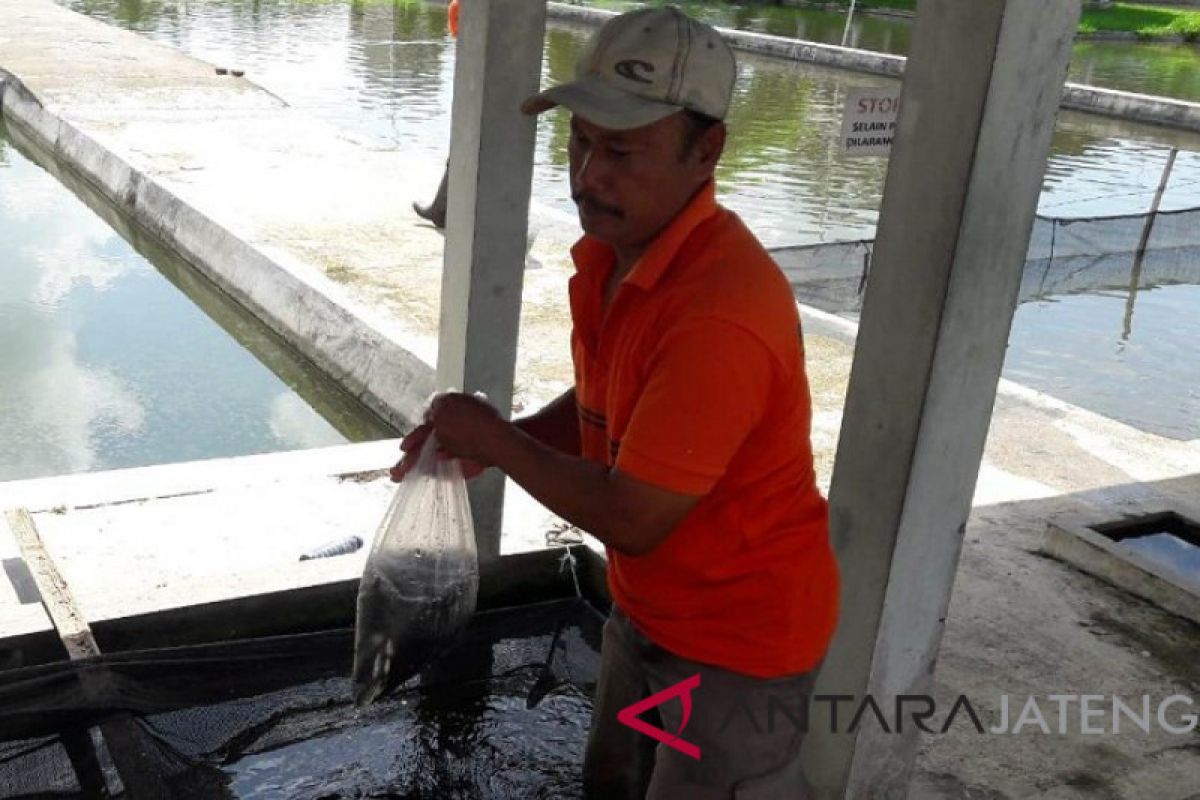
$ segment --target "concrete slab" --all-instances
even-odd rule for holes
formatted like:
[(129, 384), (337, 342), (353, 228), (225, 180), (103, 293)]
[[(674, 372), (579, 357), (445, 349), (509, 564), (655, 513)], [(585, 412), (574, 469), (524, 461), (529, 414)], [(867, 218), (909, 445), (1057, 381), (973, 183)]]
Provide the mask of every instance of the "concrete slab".
[[(0, 637), (20, 637), (54, 630), (49, 617), (43, 606), (29, 570), (22, 558), (20, 549), (5, 524), (0, 529), (0, 564), (3, 568), (3, 573), (0, 577)], [(21, 666), (0, 653), (0, 669)]]
[[(265, 485), (226, 489), (151, 501), (140, 501), (34, 515), (47, 550), (71, 585), (77, 602), (89, 621), (102, 620), (360, 577), (369, 544), (393, 491), (386, 480), (359, 481), (313, 476)], [(367, 542), (357, 553), (312, 561), (298, 561), (302, 552), (357, 534)]]
[[(299, 553), (352, 530), (369, 543), (392, 489), (377, 468), (395, 453), (395, 441), (308, 451), (125, 470), (0, 484), (0, 508), (28, 507), (47, 548), (89, 622), (188, 605), (354, 578), (361, 576), (364, 554), (300, 563)], [(7, 525), (0, 525), (0, 553), (8, 580), (0, 581), (0, 636), (13, 637), (52, 629), (38, 596), (20, 582), (19, 552)], [(365, 469), (371, 478), (345, 479), (339, 475), (362, 476)]]
[(1113, 519), (1058, 517), (1048, 522), (1043, 550), (1046, 554), (1089, 573), (1173, 613), (1200, 624), (1200, 581), (1176, 574), (1141, 556), (1136, 552), (1130, 552), (1098, 531), (1096, 527), (1114, 523)]
[[(1176, 694), (1200, 700), (1200, 626), (1043, 553), (1048, 519), (1110, 520), (1171, 508), (1191, 517), (1200, 493), (1200, 441), (1182, 442), (1151, 435), (1006, 380), (1001, 381), (936, 666), (932, 693), (939, 709), (949, 709), (959, 696), (967, 696), (987, 726), (998, 723), (1002, 696), (1023, 703), (1031, 695), (1108, 693), (1133, 701), (1145, 694), (1157, 702)], [(980, 735), (967, 726), (923, 738), (909, 795), (914, 800), (1067, 798), (1104, 797), (1132, 800), (1193, 797), (1195, 782), (1182, 776), (1200, 774), (1196, 734), (1108, 735)], [(841, 422), (841, 410), (857, 326), (850, 320), (802, 307), (815, 409), (813, 436), (825, 489)]]
[[(177, 608), (354, 580), (361, 574), (376, 529), (395, 488), (382, 468), (396, 460), (397, 442), (393, 440), (291, 453), (260, 455), (0, 484), (0, 508), (27, 507), (47, 549), (88, 621), (94, 623)], [(0, 525), (0, 558), (7, 578), (0, 581), (0, 638), (53, 630), (35, 589), (24, 580), (20, 552), (7, 526)], [(526, 498), (511, 498), (505, 553), (543, 548), (551, 525), (542, 521), (547, 512)], [(300, 562), (301, 553), (350, 536), (362, 537), (365, 545), (357, 553)]]
[[(1200, 627), (1063, 563), (1040, 554), (1047, 519), (1059, 516), (1110, 516), (1140, 505), (1171, 504), (1200, 490), (1200, 475), (1179, 479), (1058, 494), (1053, 497), (975, 507), (966, 530), (963, 552), (934, 679), (934, 696), (940, 708), (949, 708), (961, 694), (969, 698), (985, 726), (999, 725), (1002, 697), (1018, 708), (1032, 695), (1049, 710), (1048, 696), (1058, 694), (1118, 696), (1130, 704), (1149, 696), (1154, 707), (1175, 694), (1193, 699), (1193, 705), (1176, 710), (1193, 713), (1200, 690)], [(1067, 734), (1036, 732), (981, 736), (972, 728), (924, 738), (910, 798), (1034, 798), (1103, 797), (1129, 800), (1156, 797), (1180, 799), (1194, 797), (1195, 781), (1184, 776), (1200, 774), (1196, 733), (1171, 733), (1158, 728), (1093, 735), (1080, 733), (1077, 705)], [(1140, 499), (1130, 503), (1126, 491), (1135, 485)]]

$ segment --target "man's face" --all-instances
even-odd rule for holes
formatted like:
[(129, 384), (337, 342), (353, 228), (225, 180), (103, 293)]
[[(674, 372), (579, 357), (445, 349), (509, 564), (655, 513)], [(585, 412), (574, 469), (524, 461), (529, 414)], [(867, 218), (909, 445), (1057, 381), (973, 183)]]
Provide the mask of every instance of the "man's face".
[(581, 226), (585, 232), (617, 248), (644, 246), (668, 223), (711, 176), (724, 141), (723, 127), (718, 125), (706, 132), (687, 153), (683, 153), (684, 137), (690, 125), (681, 112), (639, 129), (620, 131), (602, 128), (577, 115), (572, 115), (569, 151), (572, 197), (578, 207)]

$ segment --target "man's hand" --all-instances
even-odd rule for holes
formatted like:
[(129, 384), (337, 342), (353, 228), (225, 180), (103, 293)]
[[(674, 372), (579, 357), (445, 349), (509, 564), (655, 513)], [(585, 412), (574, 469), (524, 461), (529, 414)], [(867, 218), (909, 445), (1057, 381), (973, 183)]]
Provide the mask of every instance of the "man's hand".
[(489, 453), (503, 427), (509, 425), (490, 404), (474, 396), (458, 393), (447, 393), (436, 396), (425, 414), (425, 423), (412, 430), (401, 442), (401, 449), (405, 455), (390, 471), (392, 482), (399, 482), (415, 465), (429, 436), (436, 432), (439, 445), (438, 458), (455, 458), (460, 460), (464, 475), (468, 479), (475, 477), (493, 463)]
[[(516, 423), (509, 423), (485, 400), (459, 393), (437, 395), (426, 414), (426, 422), (405, 437), (401, 445), (406, 455), (392, 471), (392, 479), (399, 482), (416, 462), (430, 434), (438, 436), (440, 458), (461, 458), (464, 474), (471, 478), (490, 466), (497, 466), (549, 509), (623, 554), (639, 556), (648, 554), (661, 545), (702, 498), (669, 491), (543, 442)], [(553, 432), (564, 427), (575, 404), (573, 392), (554, 402), (549, 421), (564, 423), (548, 427)]]
[(443, 451), (452, 457), (476, 462), (485, 466), (492, 466), (495, 462), (494, 454), (503, 437), (511, 426), (491, 404), (479, 397), (462, 393), (443, 393), (435, 397), (426, 413), (426, 422), (431, 425)]
[[(400, 482), (416, 464), (427, 440), (432, 431), (432, 427), (427, 424), (422, 424), (411, 431), (403, 438), (400, 445), (403, 455), (400, 461), (390, 469), (390, 477), (393, 482)], [(465, 474), (467, 465), (463, 465)]]

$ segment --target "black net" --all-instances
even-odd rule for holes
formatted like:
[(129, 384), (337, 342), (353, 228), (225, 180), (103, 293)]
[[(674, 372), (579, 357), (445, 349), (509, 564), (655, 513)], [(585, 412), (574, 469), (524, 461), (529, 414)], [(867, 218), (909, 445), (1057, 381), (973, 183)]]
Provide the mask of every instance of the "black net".
[(582, 758), (597, 673), (601, 616), (584, 600), (566, 600), (479, 613), (454, 647), (416, 678), (364, 710), (355, 711), (350, 700), (352, 629), (104, 656), (90, 661), (47, 665), (0, 673), (0, 798), (96, 797), (261, 798), (557, 798), (578, 796)]
[(791, 282), (795, 297), (802, 302), (833, 312), (856, 310), (860, 307), (870, 269), (874, 243), (870, 240), (859, 241), (824, 243), (773, 250), (772, 254)]
[[(1200, 283), (1200, 209), (1155, 213), (1152, 223), (1148, 214), (1094, 218), (1052, 218), (1039, 216), (1035, 219), (1020, 289), (1020, 302), (1085, 292), (1126, 291), (1166, 285)], [(780, 249), (772, 253), (790, 280), (797, 300), (835, 313), (859, 311), (871, 266), (872, 240), (818, 244)]]

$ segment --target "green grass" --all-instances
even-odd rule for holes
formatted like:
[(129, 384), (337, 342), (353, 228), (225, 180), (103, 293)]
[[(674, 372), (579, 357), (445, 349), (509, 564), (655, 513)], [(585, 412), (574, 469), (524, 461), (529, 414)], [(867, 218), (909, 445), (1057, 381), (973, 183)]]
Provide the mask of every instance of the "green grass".
[[(1082, 35), (1103, 32), (1125, 32), (1148, 38), (1164, 36), (1179, 36), (1190, 42), (1200, 42), (1200, 9), (1116, 3), (1108, 9), (1084, 9), (1078, 30)], [(884, 9), (910, 11), (916, 10), (918, 0), (857, 0), (856, 6), (858, 10)], [(660, 0), (587, 0), (587, 5), (624, 10), (649, 2), (660, 5)], [(683, 5), (694, 13), (696, 6), (718, 8), (739, 7), (726, 0), (700, 0), (692, 2), (684, 1)], [(845, 9), (849, 8), (850, 0), (834, 0)], [(824, 6), (826, 0), (812, 0), (812, 6)], [(751, 1), (746, 7), (759, 7)], [(774, 8), (768, 4), (761, 8)]]
[(1168, 35), (1178, 35), (1189, 41), (1200, 41), (1200, 11), (1182, 8), (1134, 5), (1118, 3), (1107, 9), (1084, 9), (1079, 28), (1080, 33), (1111, 32), (1129, 32), (1148, 37)]
[[(870, 9), (874, 8), (915, 11), (917, 5), (916, 0), (858, 0), (857, 4), (857, 8)], [(849, 6), (848, 0), (846, 0), (845, 5)]]
[[(1147, 37), (1162, 36), (1181, 36), (1188, 41), (1200, 41), (1200, 10), (1183, 8), (1116, 3), (1109, 9), (1084, 9), (1078, 31), (1085, 34), (1100, 32), (1128, 32)], [(881, 8), (915, 11), (917, 0), (859, 0), (857, 6), (864, 9)], [(849, 7), (849, 0), (841, 0), (843, 6)]]

